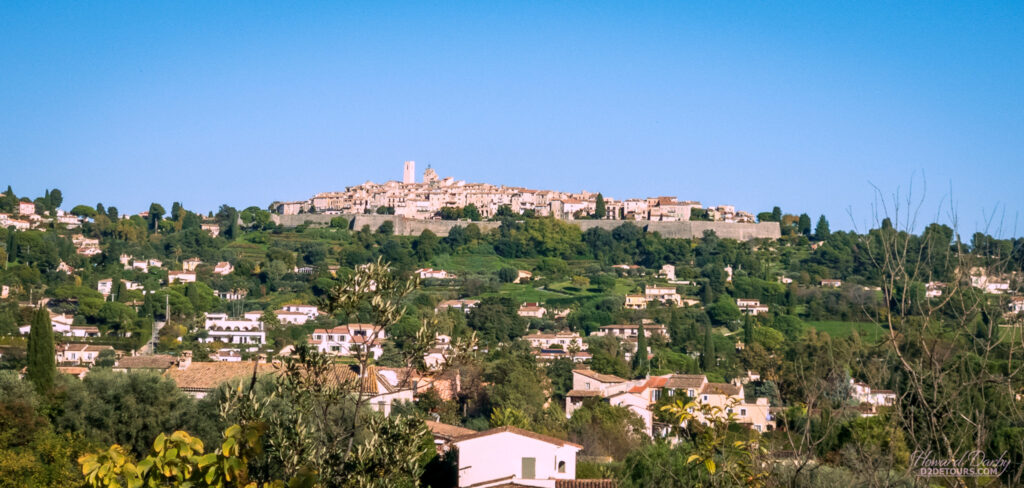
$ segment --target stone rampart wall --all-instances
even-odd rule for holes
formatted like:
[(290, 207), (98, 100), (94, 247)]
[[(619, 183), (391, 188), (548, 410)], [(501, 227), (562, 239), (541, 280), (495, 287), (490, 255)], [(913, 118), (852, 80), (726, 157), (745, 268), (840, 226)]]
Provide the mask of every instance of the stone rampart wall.
[[(571, 220), (570, 222), (580, 227), (583, 231), (596, 226), (610, 231), (628, 221), (648, 232), (657, 232), (665, 238), (691, 238), (700, 237), (708, 230), (714, 231), (718, 237), (743, 241), (762, 238), (777, 239), (781, 236), (779, 224), (774, 222), (750, 223), (739, 223), (696, 221), (664, 222), (657, 221), (583, 220)], [(417, 236), (428, 229), (439, 236), (447, 236), (450, 229), (455, 226), (466, 226), (472, 223), (478, 226), (483, 233), (499, 227), (500, 223), (487, 221), (479, 222), (412, 219), (391, 215), (365, 214), (354, 215), (347, 214), (339, 216), (347, 219), (351, 228), (356, 231), (367, 225), (374, 232), (384, 221), (392, 221), (395, 227), (395, 234), (406, 236)], [(339, 215), (311, 214), (275, 215), (271, 216), (275, 223), (287, 227), (295, 227), (308, 221), (320, 226), (327, 226), (331, 219)]]

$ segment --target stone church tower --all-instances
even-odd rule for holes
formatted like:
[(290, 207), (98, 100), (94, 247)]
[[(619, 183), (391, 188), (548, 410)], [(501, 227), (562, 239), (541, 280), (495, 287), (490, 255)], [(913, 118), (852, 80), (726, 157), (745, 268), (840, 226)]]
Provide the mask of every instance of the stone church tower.
[(415, 161), (407, 161), (404, 163), (403, 184), (411, 184), (415, 183)]

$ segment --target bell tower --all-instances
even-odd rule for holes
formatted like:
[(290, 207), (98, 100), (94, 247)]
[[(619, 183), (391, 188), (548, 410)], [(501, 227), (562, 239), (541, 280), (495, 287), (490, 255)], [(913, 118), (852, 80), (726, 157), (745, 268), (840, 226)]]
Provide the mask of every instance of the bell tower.
[(415, 183), (415, 161), (405, 161), (404, 165), (403, 180), (403, 184), (411, 184)]

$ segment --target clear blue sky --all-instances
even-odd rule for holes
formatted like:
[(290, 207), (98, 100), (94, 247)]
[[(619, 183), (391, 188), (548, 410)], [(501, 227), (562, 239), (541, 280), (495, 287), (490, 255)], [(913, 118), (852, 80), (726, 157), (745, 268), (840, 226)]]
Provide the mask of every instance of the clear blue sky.
[(614, 198), (665, 194), (757, 211), (779, 205), (788, 212), (826, 213), (835, 228), (850, 228), (850, 206), (860, 227), (869, 217), (873, 182), (890, 192), (924, 173), (928, 184), (927, 219), (952, 185), (962, 227), (972, 231), (983, 224), (983, 213), (1005, 208), (1004, 234), (1024, 234), (1013, 228), (1024, 199), (1024, 2), (523, 2), (365, 2), (73, 2), (0, 2), (0, 184), (12, 184), (18, 194), (40, 194), (45, 187), (61, 187), (67, 202), (115, 205), (124, 211), (142, 211), (151, 200), (206, 211), (226, 202), (237, 207), (296, 199), (370, 180), (400, 179), (402, 160), (416, 159), (418, 174), (430, 163), (440, 174), (466, 180), (552, 189), (600, 191)]

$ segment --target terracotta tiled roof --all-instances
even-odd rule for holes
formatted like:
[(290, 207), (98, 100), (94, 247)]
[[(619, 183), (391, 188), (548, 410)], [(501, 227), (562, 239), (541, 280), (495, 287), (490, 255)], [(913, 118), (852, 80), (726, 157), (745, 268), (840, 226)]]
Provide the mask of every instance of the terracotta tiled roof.
[[(374, 396), (402, 390), (399, 386), (391, 383), (385, 376), (380, 374), (383, 369), (376, 366), (368, 366), (366, 378), (362, 383), (362, 394), (367, 395)], [(358, 365), (354, 365), (334, 364), (329, 371), (326, 380), (336, 386), (343, 386), (355, 389), (357, 378)], [(401, 384), (404, 378), (398, 375), (397, 381)], [(251, 362), (250, 364), (250, 375), (251, 373)]]
[[(212, 390), (222, 383), (232, 380), (252, 376), (254, 369), (253, 361), (230, 362), (192, 362), (185, 370), (174, 366), (165, 371), (164, 376), (173, 380), (181, 390), (202, 391)], [(261, 363), (254, 366), (258, 374), (267, 374), (272, 372), (274, 368), (271, 364)]]
[(610, 375), (598, 373), (594, 371), (585, 369), (578, 369), (573, 371), (573, 373), (577, 373), (588, 377), (594, 379), (603, 383), (622, 383), (628, 381), (624, 379), (614, 375)]
[(707, 383), (702, 390), (700, 394), (720, 394), (730, 396), (737, 396), (740, 392), (740, 387), (726, 383)]
[(616, 480), (612, 479), (577, 479), (575, 480), (556, 480), (555, 488), (615, 488), (618, 486)]
[(573, 389), (566, 393), (566, 397), (598, 397), (603, 396), (599, 390), (581, 390)]
[(649, 378), (645, 385), (646, 386), (652, 388), (660, 388), (665, 387), (668, 382), (669, 378), (663, 377), (653, 377)]
[(561, 447), (566, 445), (576, 447), (581, 450), (583, 446), (568, 441), (545, 435), (533, 432), (513, 426), (504, 426), (459, 437), (454, 441), (457, 443), (476, 438), (505, 433), (511, 433), (548, 443)]
[(677, 389), (701, 388), (703, 384), (706, 380), (705, 376), (701, 375), (674, 374), (669, 376), (663, 386), (663, 387)]
[(124, 357), (118, 360), (114, 367), (128, 369), (153, 369), (164, 370), (174, 365), (176, 360), (175, 356), (169, 355), (142, 355), (138, 356), (132, 356)]
[(323, 334), (350, 334), (350, 329), (346, 326), (337, 326), (330, 329), (315, 329), (314, 334), (322, 333)]
[(449, 440), (476, 433), (476, 431), (458, 426), (428, 420), (425, 422), (427, 426), (431, 431), (434, 436)]
[(85, 367), (75, 366), (58, 366), (57, 368), (58, 372), (75, 376), (78, 376), (88, 372), (89, 368)]
[(113, 347), (109, 345), (102, 345), (84, 344), (78, 343), (80, 344), (64, 344), (57, 347), (57, 350), (63, 352), (100, 352), (104, 350), (113, 350)]

